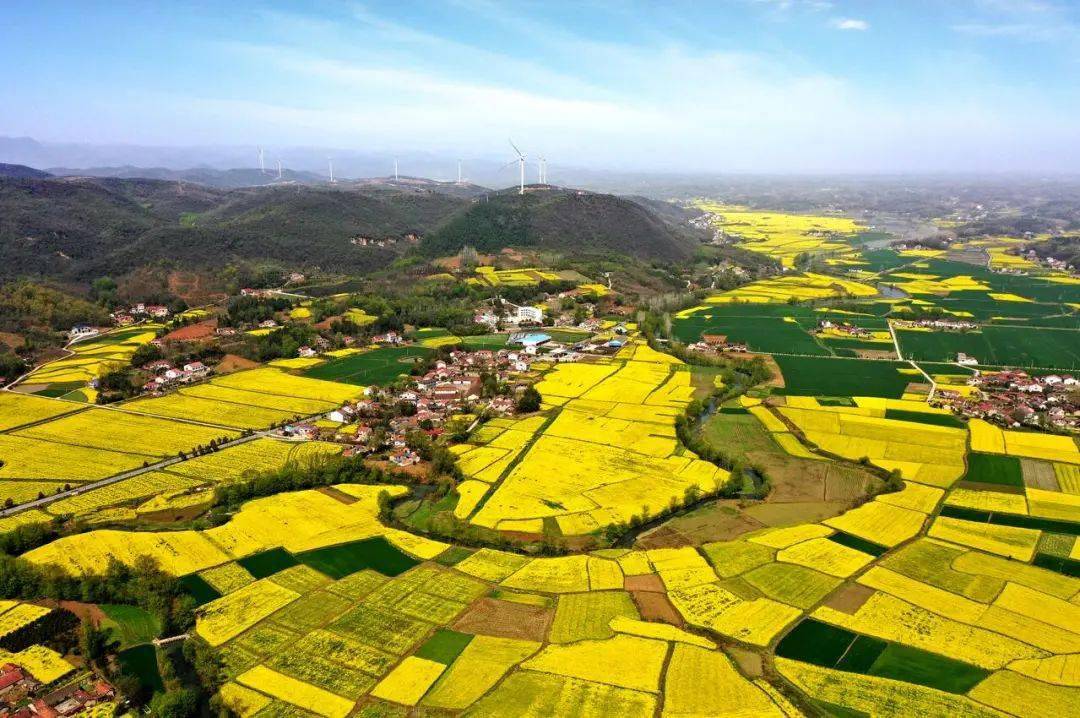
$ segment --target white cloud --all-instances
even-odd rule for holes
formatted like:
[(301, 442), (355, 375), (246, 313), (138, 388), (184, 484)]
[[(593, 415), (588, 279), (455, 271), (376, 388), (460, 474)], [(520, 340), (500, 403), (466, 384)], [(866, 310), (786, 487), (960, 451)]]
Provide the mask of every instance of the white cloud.
[(844, 31), (865, 31), (869, 29), (869, 24), (866, 20), (851, 18), (835, 18), (830, 23), (833, 28)]

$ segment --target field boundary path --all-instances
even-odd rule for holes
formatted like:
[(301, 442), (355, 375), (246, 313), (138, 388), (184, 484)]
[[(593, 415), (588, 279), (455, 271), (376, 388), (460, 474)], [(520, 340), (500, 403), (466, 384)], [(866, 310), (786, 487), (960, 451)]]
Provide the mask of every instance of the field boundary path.
[[(168, 466), (185, 461), (195, 456), (184, 457), (174, 456), (158, 462), (117, 474), (98, 481), (82, 484), (71, 489), (28, 502), (23, 503), (7, 509), (0, 510), (0, 518), (6, 517), (29, 510), (42, 507), (64, 498), (75, 496), (146, 473), (162, 469)], [(218, 449), (224, 449), (269, 436), (269, 430), (239, 437), (235, 439), (218, 445)]]

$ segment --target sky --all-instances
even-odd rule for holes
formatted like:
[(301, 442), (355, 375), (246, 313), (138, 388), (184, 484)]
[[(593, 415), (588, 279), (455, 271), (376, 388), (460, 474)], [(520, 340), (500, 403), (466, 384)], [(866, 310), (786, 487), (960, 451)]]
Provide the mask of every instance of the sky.
[(530, 156), (545, 155), (551, 163), (600, 169), (698, 173), (921, 172), (1078, 172), (1080, 163), (1080, 0), (832, 0), (720, 0), (704, 2), (449, 0), (445, 2), (182, 2), (3, 0), (0, 27), (0, 136), (30, 136), (42, 141), (182, 146), (205, 145), (318, 146), (377, 152), (427, 152), (457, 157), (511, 159), (510, 137)]

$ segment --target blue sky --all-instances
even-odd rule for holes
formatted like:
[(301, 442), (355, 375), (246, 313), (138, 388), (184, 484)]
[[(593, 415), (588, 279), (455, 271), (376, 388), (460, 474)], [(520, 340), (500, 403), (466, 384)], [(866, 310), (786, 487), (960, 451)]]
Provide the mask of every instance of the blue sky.
[(0, 28), (0, 135), (30, 135), (41, 140), (156, 145), (302, 145), (388, 152), (425, 151), (468, 157), (502, 157), (509, 135), (529, 153), (545, 153), (553, 162), (613, 169), (762, 172), (1079, 171), (1080, 155), (1080, 3), (1049, 0), (862, 1), (734, 0), (711, 2), (504, 2), (464, 0), (445, 2), (140, 2), (5, 0)]

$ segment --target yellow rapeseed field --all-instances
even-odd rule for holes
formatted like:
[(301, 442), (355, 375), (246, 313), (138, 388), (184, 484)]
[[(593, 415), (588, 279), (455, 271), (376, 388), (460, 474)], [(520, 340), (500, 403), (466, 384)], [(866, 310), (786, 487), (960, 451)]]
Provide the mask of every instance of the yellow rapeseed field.
[(876, 592), (852, 615), (823, 605), (810, 614), (815, 618), (850, 630), (901, 643), (993, 670), (1004, 667), (1013, 660), (1042, 657), (1047, 654), (1037, 648), (997, 633), (954, 621), (885, 593)]
[(18, 426), (34, 423), (82, 409), (82, 405), (57, 399), (52, 399), (6, 391), (0, 393), (0, 431), (7, 431)]
[(250, 688), (326, 718), (344, 718), (352, 711), (353, 702), (317, 687), (303, 682), (260, 665), (247, 671), (236, 678), (237, 682)]
[(16, 653), (13, 653), (0, 649), (0, 665), (12, 663), (21, 667), (42, 683), (49, 684), (75, 671), (75, 667), (69, 663), (56, 651), (41, 645), (32, 645)]
[(939, 516), (934, 522), (927, 534), (931, 537), (974, 548), (991, 553), (1025, 562), (1030, 561), (1034, 554), (1041, 534), (1038, 530), (976, 522), (943, 516)]
[(249, 584), (229, 594), (204, 605), (199, 610), (196, 632), (213, 646), (218, 646), (243, 632), (276, 611), (298, 598), (299, 594), (283, 587), (267, 579), (263, 579)]
[(784, 714), (768, 696), (738, 672), (724, 653), (684, 644), (675, 644), (665, 678), (663, 716), (754, 716), (784, 718)]
[(233, 713), (242, 718), (249, 718), (271, 703), (271, 699), (263, 694), (230, 681), (222, 686), (219, 691), (219, 695), (223, 703)]
[(540, 648), (541, 644), (531, 641), (481, 635), (474, 638), (430, 691), (423, 700), (424, 705), (437, 708), (454, 709), (464, 709), (477, 700), (490, 689), (514, 666), (532, 655)]
[(523, 668), (573, 677), (638, 690), (655, 692), (659, 689), (660, 677), (667, 651), (667, 643), (660, 641), (621, 634), (605, 640), (586, 640), (564, 645), (549, 644), (535, 656), (522, 664)]
[(898, 716), (949, 716), (953, 718), (1001, 718), (1001, 714), (964, 697), (909, 683), (855, 673), (832, 670), (779, 657), (774, 661), (780, 673), (803, 691), (819, 701), (846, 706), (869, 715), (874, 715), (884, 706), (888, 706), (891, 714)]
[(444, 664), (410, 655), (380, 681), (371, 692), (372, 696), (396, 703), (411, 706), (416, 705), (435, 681), (436, 681), (446, 668)]

